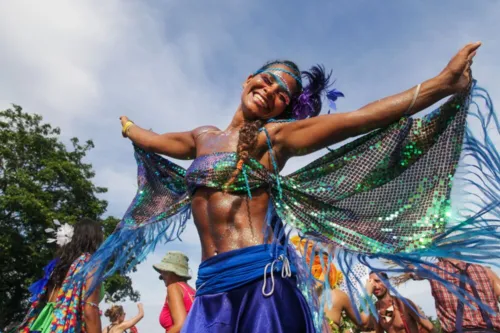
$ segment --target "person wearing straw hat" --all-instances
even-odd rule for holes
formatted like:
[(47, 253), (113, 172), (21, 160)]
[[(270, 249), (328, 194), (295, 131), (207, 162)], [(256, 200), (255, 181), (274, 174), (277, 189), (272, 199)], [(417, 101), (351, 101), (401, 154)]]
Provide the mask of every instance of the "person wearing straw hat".
[(167, 295), (165, 303), (160, 316), (160, 323), (167, 333), (176, 333), (181, 331), (183, 324), (192, 305), (194, 300), (195, 290), (186, 283), (192, 277), (189, 273), (188, 257), (184, 253), (177, 251), (169, 251), (163, 258), (160, 263), (154, 264), (153, 268), (160, 273), (160, 280), (163, 280), (167, 289)]

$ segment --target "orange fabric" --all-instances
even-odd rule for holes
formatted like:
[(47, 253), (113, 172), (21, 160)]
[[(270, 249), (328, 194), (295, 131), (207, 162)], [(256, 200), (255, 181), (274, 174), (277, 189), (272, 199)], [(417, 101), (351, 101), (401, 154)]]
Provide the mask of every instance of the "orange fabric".
[[(323, 266), (319, 254), (315, 252), (314, 259), (311, 269), (311, 272), (315, 279), (324, 283), (325, 279), (325, 269), (328, 262), (328, 253), (322, 251), (323, 259)], [(301, 240), (299, 236), (294, 236), (289, 239), (303, 256), (306, 251), (306, 263), (311, 266), (311, 256), (313, 248), (315, 244), (314, 242), (310, 241), (307, 242), (307, 249), (305, 252), (306, 240), (304, 239)], [(341, 272), (337, 270), (336, 266), (332, 263), (330, 263), (328, 273), (328, 281), (332, 290), (336, 287), (342, 282), (343, 276)]]

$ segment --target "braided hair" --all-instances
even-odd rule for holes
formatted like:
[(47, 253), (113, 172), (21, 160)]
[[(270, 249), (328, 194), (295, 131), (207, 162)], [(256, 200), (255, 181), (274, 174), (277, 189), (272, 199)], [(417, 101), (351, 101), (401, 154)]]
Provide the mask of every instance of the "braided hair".
[[(312, 117), (316, 116), (320, 113), (322, 105), (321, 99), (321, 95), (328, 86), (330, 75), (325, 73), (324, 67), (320, 66), (313, 66), (310, 71), (300, 71), (298, 67), (294, 62), (286, 60), (275, 60), (267, 63), (258, 70), (261, 71), (266, 69), (273, 65), (277, 64), (286, 65), (295, 75), (304, 77), (308, 79), (308, 85), (305, 89), (308, 94), (308, 99), (311, 110), (307, 117)], [(240, 130), (237, 148), (237, 165), (230, 178), (223, 187), (226, 189), (235, 182), (237, 178), (242, 171), (243, 167), (255, 153), (259, 129), (264, 126), (266, 121), (261, 119), (257, 119), (252, 121), (246, 121)], [(275, 119), (297, 119), (295, 114), (296, 108), (295, 106), (299, 103), (300, 93), (298, 93), (292, 97), (291, 102), (283, 112)]]

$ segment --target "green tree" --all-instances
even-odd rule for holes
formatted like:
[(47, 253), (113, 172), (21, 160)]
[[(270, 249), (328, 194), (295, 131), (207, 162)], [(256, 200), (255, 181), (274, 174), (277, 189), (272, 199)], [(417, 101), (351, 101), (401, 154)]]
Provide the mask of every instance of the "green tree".
[[(59, 137), (61, 130), (43, 122), (40, 115), (24, 113), (20, 106), (15, 105), (11, 108), (0, 112), (0, 309), (0, 328), (22, 319), (27, 310), (29, 297), (28, 286), (41, 277), (42, 269), (53, 256), (55, 249), (55, 244), (48, 244), (45, 229), (53, 226), (54, 219), (72, 224), (82, 217), (99, 219), (106, 210), (107, 202), (98, 198), (98, 194), (105, 193), (107, 189), (95, 186), (91, 181), (95, 175), (91, 164), (83, 162), (87, 152), (94, 147), (93, 142), (89, 140), (82, 144), (76, 137), (71, 139), (71, 148), (66, 147)], [(137, 302), (139, 294), (132, 289), (130, 277), (113, 276), (106, 282), (107, 298), (115, 302), (123, 300), (128, 297)], [(106, 234), (111, 233), (119, 220), (108, 216), (103, 222)]]
[(441, 324), (438, 318), (435, 318), (431, 316), (429, 319), (432, 323), (434, 327), (435, 331), (435, 332), (439, 333), (443, 332), (442, 329)]

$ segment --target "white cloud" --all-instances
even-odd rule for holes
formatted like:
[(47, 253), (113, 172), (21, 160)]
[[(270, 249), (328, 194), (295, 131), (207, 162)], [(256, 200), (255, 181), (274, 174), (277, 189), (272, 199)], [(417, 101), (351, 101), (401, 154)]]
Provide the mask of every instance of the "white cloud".
[(17, 1), (15, 2), (1, 2), (0, 7), (1, 16), (0, 25), (0, 47), (3, 51), (0, 56), (0, 61), (4, 79), (0, 81), (0, 86), (2, 93), (0, 100), (4, 102), (15, 102), (46, 114), (55, 113), (53, 118), (69, 120), (77, 115), (88, 114), (85, 110), (93, 110), (100, 96), (101, 87), (97, 72), (104, 64), (107, 56), (112, 49), (109, 43), (117, 27), (112, 25), (120, 19), (108, 20), (112, 15), (113, 6), (101, 4), (98, 8), (89, 2), (52, 1), (44, 3), (33, 1)]

